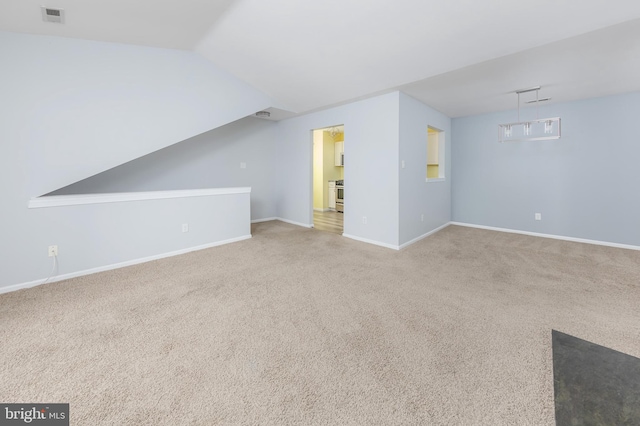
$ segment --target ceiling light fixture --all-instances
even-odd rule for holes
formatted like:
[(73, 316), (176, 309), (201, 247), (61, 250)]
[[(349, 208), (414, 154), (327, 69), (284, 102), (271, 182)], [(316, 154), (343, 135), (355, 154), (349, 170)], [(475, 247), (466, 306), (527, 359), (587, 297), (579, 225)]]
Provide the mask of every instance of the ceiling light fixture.
[(548, 121), (545, 121), (544, 133), (547, 134), (552, 134), (553, 132), (553, 122), (550, 120), (546, 120)]
[[(540, 86), (530, 88), (516, 91), (517, 99), (518, 121), (513, 123), (499, 124), (499, 142), (520, 141), (555, 140), (561, 138), (561, 121), (559, 117), (539, 119), (538, 114), (538, 103), (544, 101), (550, 100), (552, 98), (546, 98), (540, 99), (539, 94)], [(536, 103), (536, 120), (520, 121), (520, 95), (524, 93), (532, 92), (536, 91), (536, 100), (525, 101), (528, 103)]]
[(504, 131), (505, 137), (510, 138), (512, 135), (512, 126), (510, 125), (506, 125)]
[(271, 114), (269, 111), (259, 111), (255, 113), (255, 116), (259, 118), (269, 118)]

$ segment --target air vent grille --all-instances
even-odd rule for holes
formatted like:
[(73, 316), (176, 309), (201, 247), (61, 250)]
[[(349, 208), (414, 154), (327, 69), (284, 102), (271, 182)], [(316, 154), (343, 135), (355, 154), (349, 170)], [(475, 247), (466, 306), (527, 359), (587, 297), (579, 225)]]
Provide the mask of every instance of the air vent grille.
[(64, 9), (48, 8), (43, 6), (41, 8), (43, 21), (47, 22), (64, 24)]

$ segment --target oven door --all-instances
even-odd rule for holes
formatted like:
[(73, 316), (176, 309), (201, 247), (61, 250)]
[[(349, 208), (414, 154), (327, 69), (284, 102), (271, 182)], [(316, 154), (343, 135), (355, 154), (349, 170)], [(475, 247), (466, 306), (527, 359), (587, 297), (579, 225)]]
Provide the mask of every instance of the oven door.
[(336, 186), (336, 211), (340, 212), (344, 212), (344, 187), (342, 186)]

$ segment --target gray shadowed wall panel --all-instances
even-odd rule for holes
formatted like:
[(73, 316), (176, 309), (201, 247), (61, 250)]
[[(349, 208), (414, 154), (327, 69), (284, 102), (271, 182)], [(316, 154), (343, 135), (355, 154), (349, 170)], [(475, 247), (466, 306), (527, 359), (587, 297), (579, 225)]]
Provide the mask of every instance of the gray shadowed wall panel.
[[(106, 193), (232, 187), (251, 186), (251, 219), (274, 218), (276, 209), (273, 184), (276, 164), (274, 150), (276, 123), (269, 121), (248, 117), (147, 155), (48, 194), (55, 195)], [(240, 163), (246, 163), (246, 168), (241, 168)]]

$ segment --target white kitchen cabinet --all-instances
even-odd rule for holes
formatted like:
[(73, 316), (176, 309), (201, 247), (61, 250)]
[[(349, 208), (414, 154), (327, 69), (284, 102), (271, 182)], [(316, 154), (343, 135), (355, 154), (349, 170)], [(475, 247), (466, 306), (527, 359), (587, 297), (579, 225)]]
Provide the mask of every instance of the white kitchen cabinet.
[(336, 184), (335, 181), (330, 181), (328, 184), (328, 191), (329, 199), (328, 208), (332, 210), (336, 210), (336, 187), (335, 189)]
[(335, 166), (344, 166), (344, 141), (340, 142), (335, 142)]

